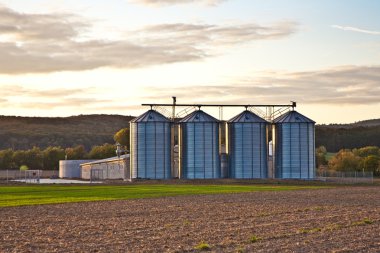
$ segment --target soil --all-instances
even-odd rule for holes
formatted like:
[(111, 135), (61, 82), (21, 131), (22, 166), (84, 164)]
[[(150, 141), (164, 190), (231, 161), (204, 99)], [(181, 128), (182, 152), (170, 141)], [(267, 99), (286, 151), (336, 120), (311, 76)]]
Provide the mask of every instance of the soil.
[(368, 186), (342, 186), (328, 189), (291, 191), (283, 192), (262, 192), (216, 195), (186, 196), (119, 201), (110, 201), (48, 205), (0, 208), (0, 252), (197, 252), (201, 242), (208, 244), (212, 252), (380, 252), (380, 187)]

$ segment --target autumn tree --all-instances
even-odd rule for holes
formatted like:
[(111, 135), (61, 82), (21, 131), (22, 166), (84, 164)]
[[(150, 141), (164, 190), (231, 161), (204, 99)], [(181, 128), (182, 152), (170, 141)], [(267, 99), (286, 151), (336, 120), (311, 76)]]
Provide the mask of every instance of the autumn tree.
[(68, 160), (78, 160), (85, 159), (87, 154), (84, 146), (82, 145), (78, 145), (78, 146), (71, 148), (66, 148), (65, 151), (65, 155), (66, 155)]
[(363, 157), (367, 157), (372, 155), (373, 156), (380, 156), (380, 151), (379, 147), (375, 146), (368, 146), (357, 149), (353, 149), (353, 153), (358, 156)]
[(116, 133), (113, 138), (114, 138), (115, 142), (117, 142), (121, 144), (122, 146), (126, 147), (127, 150), (129, 150), (130, 146), (130, 132), (129, 128), (123, 128)]
[(88, 157), (92, 159), (101, 159), (108, 158), (116, 156), (116, 146), (111, 144), (106, 143), (100, 146), (96, 146), (92, 147), (91, 151), (89, 152)]
[(376, 176), (379, 176), (380, 174), (380, 156), (370, 155), (362, 159), (361, 166), (362, 170), (368, 172), (374, 172), (372, 173)]
[(328, 163), (329, 168), (333, 170), (340, 171), (360, 171), (361, 158), (355, 155), (352, 151), (347, 149), (343, 149), (338, 152)]
[(25, 158), (26, 160), (24, 164), (28, 166), (31, 169), (43, 169), (43, 166), (44, 156), (41, 150), (37, 147), (32, 147), (34, 148), (25, 151)]
[(13, 151), (11, 149), (7, 149), (5, 150), (0, 150), (0, 169), (11, 169), (13, 165), (12, 164), (13, 160), (12, 159), (13, 155)]
[(26, 152), (27, 151), (21, 150), (16, 150), (18, 151), (14, 151), (12, 157), (12, 167), (17, 168), (18, 168), (23, 165), (25, 165), (27, 161)]
[(318, 168), (323, 165), (327, 165), (328, 162), (327, 161), (326, 157), (327, 151), (325, 147), (323, 146), (318, 146), (320, 147), (316, 148), (316, 155), (315, 153), (316, 157), (316, 162), (317, 168)]
[(65, 156), (65, 150), (60, 147), (49, 147), (44, 150), (43, 151), (43, 168), (46, 170), (57, 170), (59, 167), (59, 160), (64, 160)]

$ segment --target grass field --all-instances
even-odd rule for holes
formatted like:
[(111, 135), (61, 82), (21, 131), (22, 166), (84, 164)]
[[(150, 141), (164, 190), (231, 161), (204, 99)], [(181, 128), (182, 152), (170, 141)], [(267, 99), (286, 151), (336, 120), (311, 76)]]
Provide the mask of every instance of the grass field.
[(261, 191), (287, 191), (305, 189), (313, 189), (326, 188), (319, 186), (292, 186), (286, 185), (282, 186), (266, 185), (149, 185), (103, 186), (93, 185), (89, 186), (85, 185), (78, 186), (46, 185), (32, 185), (28, 186), (0, 186), (0, 207), (31, 205), (48, 204), (91, 201), (116, 200), (147, 198), (154, 198), (168, 196), (189, 195), (210, 194), (235, 193)]

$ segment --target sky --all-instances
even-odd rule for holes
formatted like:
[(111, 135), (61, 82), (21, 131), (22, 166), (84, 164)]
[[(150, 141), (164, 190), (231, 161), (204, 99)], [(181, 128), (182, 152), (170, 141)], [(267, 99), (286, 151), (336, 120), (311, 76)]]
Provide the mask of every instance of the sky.
[[(297, 110), (320, 124), (355, 122), (361, 120), (380, 118), (380, 1), (370, 0), (135, 0), (29, 0), (0, 0), (0, 115), (60, 117), (83, 114), (116, 114), (137, 116), (147, 110), (141, 103), (172, 103), (171, 96), (177, 96), (177, 103), (196, 104), (289, 104), (291, 100), (297, 102)], [(242, 111), (244, 107), (224, 110), (222, 119), (227, 119)], [(219, 118), (218, 111), (204, 108), (207, 112)]]

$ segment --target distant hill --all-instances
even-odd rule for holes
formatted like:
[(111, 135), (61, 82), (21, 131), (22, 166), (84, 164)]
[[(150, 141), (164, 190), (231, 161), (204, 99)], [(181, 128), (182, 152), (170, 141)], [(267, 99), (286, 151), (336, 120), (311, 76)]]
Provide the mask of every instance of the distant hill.
[(107, 143), (114, 143), (113, 136), (117, 131), (128, 126), (130, 120), (135, 118), (131, 116), (111, 115), (78, 115), (80, 116), (62, 117), (27, 117), (5, 116), (0, 116), (0, 149), (4, 149), (11, 148), (16, 150), (21, 149), (28, 149), (34, 146), (45, 148), (48, 146), (60, 146), (64, 148), (83, 144), (88, 151), (92, 146)]
[(352, 149), (367, 146), (380, 146), (380, 119), (372, 119), (370, 120), (361, 121), (350, 124), (341, 124), (319, 125), (316, 126), (316, 146), (324, 145), (329, 152), (336, 152), (344, 148)]
[[(64, 148), (83, 144), (88, 151), (92, 146), (107, 143), (114, 143), (113, 136), (117, 131), (128, 126), (132, 116), (110, 115), (78, 115), (80, 116), (62, 117), (30, 117), (0, 116), (0, 149), (4, 149), (11, 148), (15, 150), (24, 149), (29, 149), (35, 146), (42, 148), (49, 146), (60, 146)], [(316, 125), (316, 146), (324, 145), (329, 152), (336, 152), (343, 148), (358, 148), (371, 145), (380, 146), (380, 119), (373, 119), (347, 124)]]
[(358, 122), (347, 124), (335, 124), (323, 125), (319, 125), (322, 126), (332, 128), (347, 128), (364, 127), (373, 127), (380, 126), (380, 119), (373, 119), (369, 120), (359, 121)]

